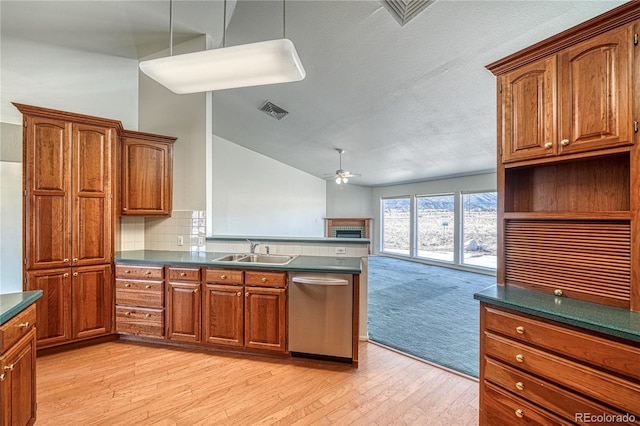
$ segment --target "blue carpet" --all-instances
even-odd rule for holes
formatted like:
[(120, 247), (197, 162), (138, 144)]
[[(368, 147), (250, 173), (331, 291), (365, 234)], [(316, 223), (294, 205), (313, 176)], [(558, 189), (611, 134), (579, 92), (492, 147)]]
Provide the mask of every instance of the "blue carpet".
[(473, 299), (473, 294), (496, 283), (495, 277), (381, 256), (370, 256), (368, 265), (368, 328), (370, 340), (374, 341), (431, 362), (474, 377), (479, 377), (479, 303)]

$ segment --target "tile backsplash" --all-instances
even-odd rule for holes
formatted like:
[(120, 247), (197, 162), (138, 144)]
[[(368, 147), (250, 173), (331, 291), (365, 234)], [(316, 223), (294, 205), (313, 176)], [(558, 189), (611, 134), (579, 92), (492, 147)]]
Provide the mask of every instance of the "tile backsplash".
[[(120, 229), (119, 250), (144, 250), (198, 251), (221, 252), (249, 252), (249, 243), (242, 241), (206, 241), (206, 211), (188, 211), (173, 210), (171, 218), (156, 218), (124, 217), (120, 218)], [(278, 242), (268, 241), (262, 242), (258, 239), (254, 241), (260, 243), (256, 251), (264, 254), (269, 246), (270, 254), (283, 254), (319, 256), (336, 256), (336, 249), (340, 247), (345, 248), (347, 252), (339, 256), (356, 257), (367, 256), (369, 248), (367, 244), (347, 244), (320, 242)], [(178, 245), (180, 236), (182, 245)]]

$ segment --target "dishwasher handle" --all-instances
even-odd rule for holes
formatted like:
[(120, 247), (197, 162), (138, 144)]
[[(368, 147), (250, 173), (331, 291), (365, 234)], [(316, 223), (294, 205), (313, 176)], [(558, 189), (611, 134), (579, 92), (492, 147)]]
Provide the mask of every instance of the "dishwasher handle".
[(309, 277), (300, 276), (292, 278), (292, 282), (302, 284), (310, 285), (331, 286), (345, 286), (349, 285), (349, 281), (345, 279), (338, 278), (320, 277)]

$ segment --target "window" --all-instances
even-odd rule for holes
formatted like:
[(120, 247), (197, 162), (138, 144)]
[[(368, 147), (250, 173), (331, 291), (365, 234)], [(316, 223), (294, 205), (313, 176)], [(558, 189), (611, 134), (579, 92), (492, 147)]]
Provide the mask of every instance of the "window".
[(382, 217), (382, 244), (381, 251), (386, 252), (404, 255), (410, 255), (411, 249), (410, 239), (411, 235), (411, 218), (410, 197), (402, 197), (400, 198), (394, 198), (382, 199), (381, 203)]
[(448, 195), (416, 196), (416, 202), (417, 222), (416, 226), (417, 240), (417, 251), (416, 256), (443, 261), (454, 262), (455, 243), (454, 232), (455, 225), (454, 194)]
[(462, 194), (463, 228), (463, 238), (462, 263), (468, 265), (481, 267), (496, 268), (497, 242), (497, 192), (484, 192), (482, 193), (474, 193)]

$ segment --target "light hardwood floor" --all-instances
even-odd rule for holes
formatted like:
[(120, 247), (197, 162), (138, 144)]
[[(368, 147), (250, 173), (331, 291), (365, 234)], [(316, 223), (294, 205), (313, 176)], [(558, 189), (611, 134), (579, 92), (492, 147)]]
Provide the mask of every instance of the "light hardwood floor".
[(37, 425), (233, 425), (306, 425), (315, 424), (353, 425), (476, 425), (478, 421), (478, 383), (368, 342), (360, 342), (360, 367), (356, 369), (345, 365), (299, 359), (290, 360), (184, 349), (142, 344), (120, 340), (37, 357)]

